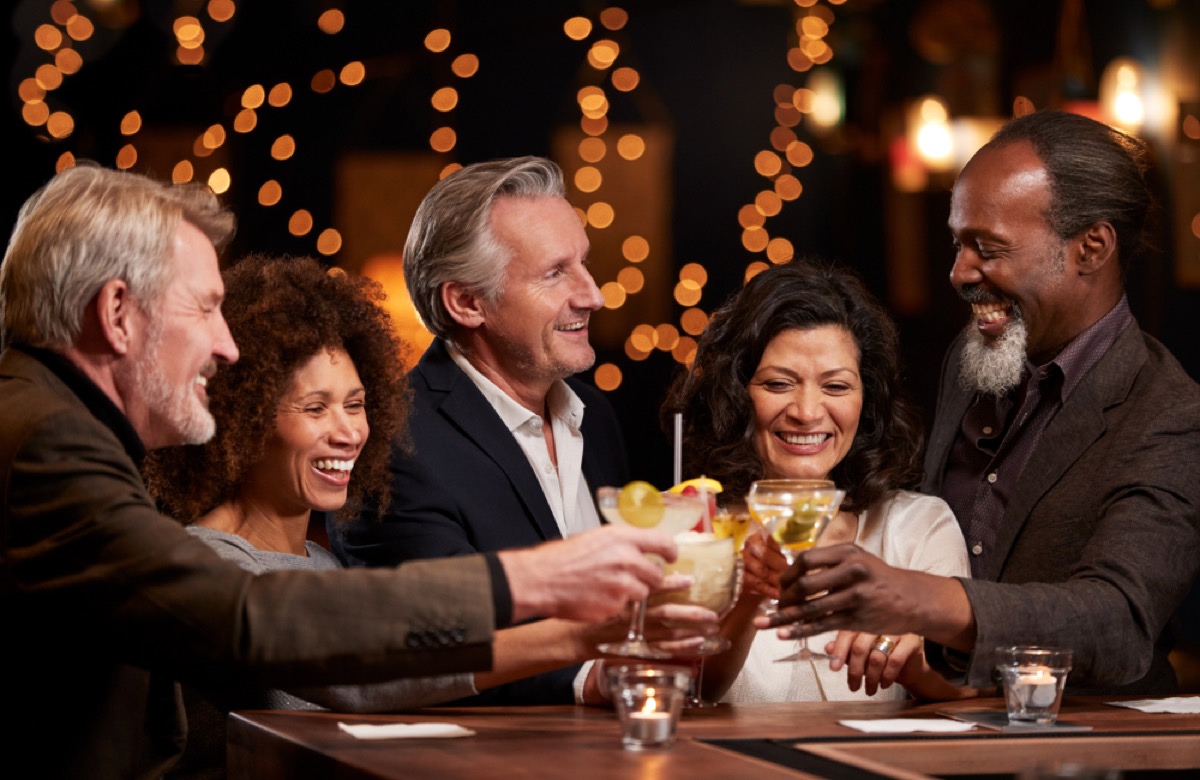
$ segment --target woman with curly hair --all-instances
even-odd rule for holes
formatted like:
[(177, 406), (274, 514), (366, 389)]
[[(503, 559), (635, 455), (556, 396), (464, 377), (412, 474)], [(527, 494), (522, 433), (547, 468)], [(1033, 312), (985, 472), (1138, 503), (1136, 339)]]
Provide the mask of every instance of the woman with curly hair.
[[(248, 257), (224, 273), (226, 295), (222, 310), (241, 353), (240, 361), (222, 369), (210, 380), (210, 410), (217, 423), (217, 435), (207, 444), (153, 451), (144, 466), (147, 485), (165, 510), (221, 555), (254, 572), (282, 569), (334, 569), (342, 566), (328, 550), (307, 538), (311, 511), (357, 516), (363, 504), (383, 507), (388, 499), (389, 461), (393, 439), (401, 435), (408, 404), (402, 376), (402, 346), (385, 311), (378, 305), (384, 294), (376, 282), (325, 269), (313, 259)], [(459, 699), (491, 687), (593, 658), (595, 644), (624, 634), (620, 621), (591, 625), (556, 619), (498, 630), (493, 642), (493, 668), (489, 672), (406, 679), (380, 684), (283, 691), (248, 690), (206, 681), (183, 687), (190, 729), (186, 752), (172, 777), (223, 776), (226, 714), (233, 709), (330, 709), (361, 712), (412, 708)], [(664, 629), (663, 638), (688, 644), (688, 632)], [(679, 616), (698, 619), (698, 610), (677, 611)]]
[[(684, 419), (684, 472), (719, 479), (727, 496), (740, 499), (757, 479), (831, 479), (847, 494), (842, 510), (824, 532), (820, 544), (853, 542), (892, 563), (949, 576), (970, 576), (965, 544), (955, 518), (943, 500), (909, 491), (919, 483), (922, 428), (916, 409), (902, 397), (897, 331), (889, 316), (854, 276), (834, 268), (799, 262), (758, 273), (715, 314), (700, 341), (693, 365), (673, 382), (663, 409), (664, 420), (679, 411)], [(859, 698), (865, 695), (903, 697), (897, 677), (923, 694), (941, 698), (965, 694), (927, 671), (918, 636), (884, 638), (848, 633), (815, 638), (814, 647), (830, 642), (833, 664), (774, 662), (790, 650), (773, 632), (756, 632), (750, 621), (765, 597), (777, 595), (778, 575), (787, 566), (773, 541), (752, 534), (745, 546), (746, 585), (739, 603), (722, 628), (734, 649), (713, 661), (705, 680), (728, 701), (785, 701)], [(849, 684), (836, 678), (845, 664)]]

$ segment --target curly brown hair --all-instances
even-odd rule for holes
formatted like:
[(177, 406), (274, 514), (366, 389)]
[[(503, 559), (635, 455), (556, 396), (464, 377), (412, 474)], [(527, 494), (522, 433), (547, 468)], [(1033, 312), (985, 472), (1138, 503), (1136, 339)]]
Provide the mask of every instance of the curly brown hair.
[(210, 410), (217, 423), (217, 435), (206, 444), (153, 450), (143, 466), (147, 485), (166, 513), (185, 523), (192, 522), (234, 496), (251, 467), (262, 455), (266, 441), (275, 426), (275, 412), (297, 371), (315, 355), (329, 348), (343, 348), (355, 365), (365, 389), (370, 432), (352, 472), (347, 502), (337, 514), (339, 521), (358, 514), (364, 501), (377, 502), (384, 509), (389, 497), (389, 463), (392, 441), (401, 430), (408, 411), (408, 397), (403, 375), (404, 343), (399, 339), (387, 312), (378, 304), (385, 296), (379, 283), (335, 269), (327, 270), (313, 258), (248, 256), (223, 273), (226, 290), (223, 312), (242, 356), (235, 365), (222, 367), (209, 382)]
[(835, 325), (851, 333), (858, 348), (863, 390), (863, 405), (857, 433), (847, 454), (830, 476), (847, 493), (845, 508), (859, 511), (869, 507), (893, 490), (915, 487), (921, 476), (920, 452), (924, 431), (916, 408), (903, 397), (897, 330), (888, 314), (855, 276), (832, 266), (800, 261), (760, 272), (714, 314), (700, 341), (693, 365), (674, 378), (661, 412), (664, 429), (676, 411), (684, 414), (684, 473), (717, 478), (730, 495), (744, 496), (753, 480), (763, 478), (763, 468), (754, 447), (754, 419), (748, 385), (769, 342), (785, 330)]

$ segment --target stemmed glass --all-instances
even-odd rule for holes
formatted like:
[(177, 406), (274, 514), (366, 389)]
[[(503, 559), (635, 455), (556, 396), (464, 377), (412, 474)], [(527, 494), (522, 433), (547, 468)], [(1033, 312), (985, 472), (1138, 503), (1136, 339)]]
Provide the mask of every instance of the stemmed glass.
[[(661, 493), (661, 514), (641, 508), (636, 513), (622, 509), (620, 498), (622, 489), (613, 487), (600, 487), (597, 492), (598, 505), (602, 514), (610, 523), (642, 528), (652, 528), (673, 537), (677, 534), (691, 529), (699, 522), (706, 507), (706, 499), (698, 495)], [(675, 656), (671, 653), (656, 647), (646, 640), (644, 634), (644, 625), (647, 600), (643, 599), (633, 605), (633, 613), (627, 635), (623, 641), (599, 644), (598, 650), (604, 654), (649, 659), (668, 659)]]
[[(798, 553), (814, 546), (830, 520), (836, 515), (845, 494), (829, 480), (759, 480), (752, 484), (746, 500), (750, 512), (767, 530), (777, 542), (789, 565), (793, 563)], [(781, 661), (812, 660), (829, 657), (823, 653), (809, 650), (807, 637), (801, 637), (799, 652), (776, 660)], [(772, 599), (771, 610), (777, 609), (778, 601)]]

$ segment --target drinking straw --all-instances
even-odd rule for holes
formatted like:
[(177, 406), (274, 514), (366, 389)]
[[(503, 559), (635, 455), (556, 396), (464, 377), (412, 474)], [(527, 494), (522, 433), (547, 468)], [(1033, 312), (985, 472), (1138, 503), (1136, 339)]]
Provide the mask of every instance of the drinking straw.
[(674, 439), (673, 443), (674, 447), (673, 458), (673, 485), (679, 485), (682, 481), (682, 438), (683, 426), (682, 413), (676, 412), (674, 415)]

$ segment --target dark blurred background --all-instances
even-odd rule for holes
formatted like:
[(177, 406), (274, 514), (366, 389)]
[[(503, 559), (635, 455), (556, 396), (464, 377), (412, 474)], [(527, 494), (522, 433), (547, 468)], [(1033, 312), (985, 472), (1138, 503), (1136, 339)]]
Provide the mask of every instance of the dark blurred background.
[[(1114, 98), (1104, 90), (1126, 57), (1144, 116), (1127, 126), (1153, 143), (1163, 215), (1157, 251), (1129, 279), (1132, 305), (1144, 328), (1163, 340), (1193, 376), (1200, 376), (1200, 350), (1194, 337), (1200, 280), (1200, 3), (1190, 0), (633, 0), (629, 2), (296, 2), (21, 0), (13, 5), (3, 41), (7, 79), (3, 228), (8, 232), (21, 202), (62, 165), (83, 157), (164, 177), (210, 181), (240, 216), (239, 234), (225, 261), (252, 251), (311, 255), (382, 280), (404, 320), (398, 262), (409, 219), (420, 197), (448, 167), (500, 156), (542, 154), (560, 161), (574, 184), (571, 198), (588, 220), (596, 276), (612, 306), (592, 319), (601, 368), (589, 376), (608, 391), (625, 424), (635, 474), (664, 486), (670, 481), (671, 448), (656, 419), (663, 391), (710, 312), (759, 264), (805, 255), (839, 261), (856, 269), (900, 321), (912, 395), (930, 412), (942, 350), (966, 318), (946, 279), (952, 258), (945, 220), (955, 168), (994, 125), (1025, 107), (1066, 107), (1106, 118)], [(956, 142), (948, 160), (921, 155), (916, 117), (923, 98), (935, 98), (931, 124)], [(580, 89), (602, 89), (598, 109)]]

